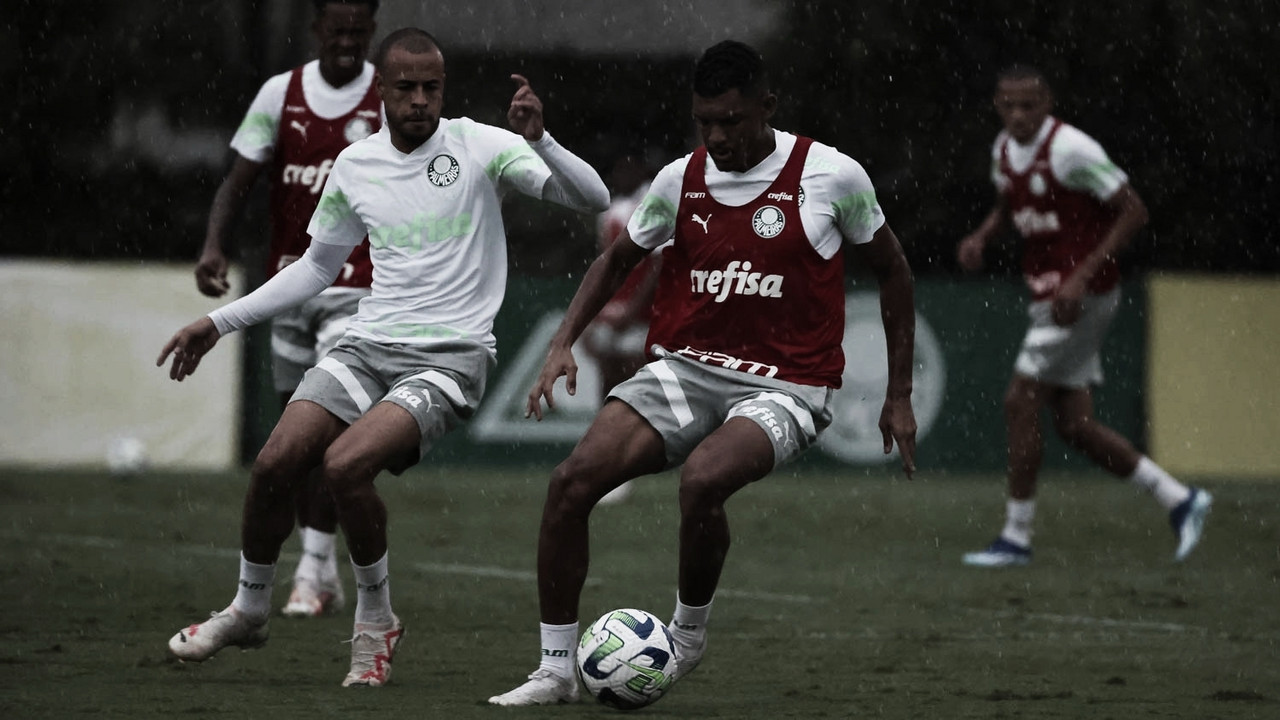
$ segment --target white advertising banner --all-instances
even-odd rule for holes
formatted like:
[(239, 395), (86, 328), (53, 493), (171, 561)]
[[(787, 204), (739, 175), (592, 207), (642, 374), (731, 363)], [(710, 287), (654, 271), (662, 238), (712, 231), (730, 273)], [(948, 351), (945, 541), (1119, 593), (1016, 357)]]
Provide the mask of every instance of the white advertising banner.
[[(169, 379), (167, 369), (154, 365), (164, 343), (180, 328), (227, 300), (203, 297), (195, 287), (191, 264), (70, 262), (0, 259), (0, 401), (0, 464), (46, 467), (104, 467), (123, 474), (149, 468), (222, 470), (235, 464), (241, 420), (241, 335), (225, 337), (202, 362), (197, 373), (179, 384)], [(242, 291), (244, 281), (238, 272), (232, 277), (232, 298)]]

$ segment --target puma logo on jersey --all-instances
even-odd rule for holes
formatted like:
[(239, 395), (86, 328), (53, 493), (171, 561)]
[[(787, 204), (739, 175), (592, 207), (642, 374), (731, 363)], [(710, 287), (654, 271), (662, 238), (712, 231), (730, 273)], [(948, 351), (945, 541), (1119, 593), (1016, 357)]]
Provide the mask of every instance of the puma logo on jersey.
[(287, 164), (283, 169), (281, 180), (286, 185), (302, 185), (307, 186), (312, 194), (320, 193), (333, 166), (333, 160), (326, 159), (318, 166), (307, 166), (295, 164)]
[(290, 120), (290, 127), (298, 131), (304, 141), (307, 139), (307, 125), (310, 123), (302, 123), (296, 120)]
[(1056, 232), (1061, 229), (1060, 221), (1056, 212), (1052, 211), (1042, 213), (1031, 207), (1023, 207), (1012, 214), (1011, 221), (1023, 237), (1043, 233)]
[(693, 293), (700, 294), (709, 293), (715, 295), (715, 303), (724, 302), (729, 294), (748, 296), (757, 295), (764, 297), (778, 298), (782, 297), (783, 276), (758, 272), (751, 272), (752, 266), (751, 261), (741, 262), (735, 260), (729, 263), (725, 269), (710, 271), (693, 269), (690, 273)]
[(692, 215), (692, 220), (700, 224), (704, 230), (704, 234), (709, 233), (708, 223), (711, 218), (710, 213), (706, 219), (703, 219), (696, 213)]

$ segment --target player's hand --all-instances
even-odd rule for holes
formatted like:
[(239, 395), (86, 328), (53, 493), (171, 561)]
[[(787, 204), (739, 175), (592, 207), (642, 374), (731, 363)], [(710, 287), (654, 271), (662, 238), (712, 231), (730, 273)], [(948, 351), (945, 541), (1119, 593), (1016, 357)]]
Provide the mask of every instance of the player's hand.
[(983, 254), (986, 242), (982, 236), (976, 234), (965, 237), (959, 244), (957, 250), (957, 257), (960, 267), (967, 271), (978, 271), (984, 266)]
[(886, 455), (891, 452), (896, 441), (907, 478), (911, 480), (916, 468), (914, 458), (917, 427), (909, 395), (904, 397), (890, 397), (885, 400), (879, 422), (884, 444), (883, 449)]
[(229, 289), (229, 283), (227, 279), (228, 264), (225, 256), (220, 252), (207, 252), (202, 253), (195, 269), (195, 276), (198, 288), (201, 293), (210, 297), (222, 297)]
[(536, 142), (542, 138), (544, 130), (542, 103), (531, 87), (528, 80), (524, 76), (517, 74), (512, 74), (511, 79), (517, 83), (517, 89), (513, 97), (507, 114), (509, 123), (513, 130), (521, 135), (530, 142)]
[(178, 331), (166, 344), (156, 362), (157, 367), (163, 366), (169, 355), (174, 355), (169, 375), (172, 379), (180, 382), (195, 371), (204, 355), (210, 351), (221, 336), (211, 318), (205, 316)]
[(1080, 317), (1085, 289), (1084, 283), (1074, 276), (1061, 284), (1053, 296), (1051, 312), (1053, 321), (1056, 325), (1065, 327), (1073, 325)]
[(554, 410), (555, 404), (553, 393), (554, 384), (562, 376), (566, 378), (566, 389), (569, 395), (576, 395), (576, 379), (578, 369), (570, 347), (559, 348), (554, 347), (549, 350), (542, 370), (528, 396), (525, 418), (534, 417), (540, 421), (543, 416), (541, 401), (545, 398), (548, 410)]

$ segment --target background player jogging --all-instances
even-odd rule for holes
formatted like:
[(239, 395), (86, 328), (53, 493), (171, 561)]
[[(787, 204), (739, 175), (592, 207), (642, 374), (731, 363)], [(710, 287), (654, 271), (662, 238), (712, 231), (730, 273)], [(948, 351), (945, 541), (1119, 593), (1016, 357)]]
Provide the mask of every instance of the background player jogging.
[(1105, 470), (1150, 492), (1166, 511), (1177, 541), (1173, 559), (1181, 561), (1197, 546), (1212, 499), (1208, 492), (1181, 484), (1119, 434), (1094, 418), (1092, 386), (1102, 382), (1100, 347), (1121, 300), (1117, 257), (1148, 219), (1145, 204), (1099, 144), (1083, 132), (1051, 115), (1052, 97), (1047, 81), (1037, 70), (1019, 65), (999, 75), (993, 104), (1004, 126), (993, 146), (991, 175), (997, 191), (994, 206), (978, 228), (958, 245), (960, 266), (972, 271), (982, 267), (984, 248), (1008, 222), (1021, 238), (1022, 266), (1031, 297), (1028, 311), (1030, 322), (1003, 402), (1008, 444), (1008, 494), (1005, 526), (988, 548), (963, 555), (965, 565), (1003, 567), (1029, 564), (1037, 478), (1043, 451), (1040, 412), (1048, 406), (1056, 429), (1066, 442)]

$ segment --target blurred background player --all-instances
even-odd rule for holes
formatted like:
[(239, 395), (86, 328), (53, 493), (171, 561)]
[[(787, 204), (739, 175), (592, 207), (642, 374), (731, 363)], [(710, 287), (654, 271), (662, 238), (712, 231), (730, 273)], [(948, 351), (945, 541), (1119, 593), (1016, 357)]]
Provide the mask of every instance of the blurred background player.
[[(660, 266), (660, 249), (651, 253), (634, 269), (614, 296), (600, 311), (585, 331), (582, 340), (584, 348), (595, 360), (600, 373), (599, 397), (602, 406), (614, 386), (628, 378), (646, 363), (645, 343)], [(642, 153), (627, 153), (616, 160), (609, 174), (609, 183), (612, 193), (610, 208), (597, 217), (597, 252), (603, 252), (620, 234), (648, 191), (652, 173)], [(601, 504), (612, 504), (623, 501), (630, 493), (633, 484), (629, 480), (601, 498)]]
[(992, 178), (997, 190), (994, 206), (978, 228), (958, 244), (958, 263), (967, 271), (981, 269), (985, 246), (1008, 222), (1022, 239), (1022, 270), (1031, 293), (1030, 322), (1003, 402), (1008, 444), (1008, 492), (1006, 524), (988, 548), (964, 555), (964, 564), (988, 567), (1024, 565), (1030, 561), (1036, 484), (1043, 451), (1040, 413), (1046, 405), (1051, 411), (1055, 429), (1069, 445), (1106, 470), (1150, 492), (1167, 513), (1177, 541), (1174, 559), (1180, 562), (1195, 548), (1212, 501), (1210, 493), (1181, 484), (1116, 432), (1095, 419), (1091, 386), (1103, 381), (1099, 349), (1120, 302), (1118, 255), (1149, 219), (1144, 202), (1094, 139), (1051, 115), (1052, 93), (1043, 75), (1033, 68), (1018, 65), (998, 75), (994, 104), (1003, 125), (992, 150)]
[[(230, 145), (235, 153), (231, 169), (217, 191), (212, 204), (204, 247), (195, 272), (198, 289), (210, 297), (221, 297), (227, 290), (228, 253), (234, 248), (232, 228), (242, 214), (249, 191), (264, 172), (269, 180), (270, 245), (267, 256), (268, 279), (301, 256), (310, 241), (306, 231), (336, 156), (344, 147), (377, 131), (381, 125), (381, 101), (374, 86), (374, 68), (366, 59), (374, 31), (378, 0), (314, 0), (316, 16), (311, 24), (319, 58), (269, 79), (258, 92)], [(372, 273), (367, 242), (354, 251), (330, 289), (272, 320), (271, 345), (273, 384), (284, 407), (308, 369), (327, 353), (342, 336), (361, 299), (368, 296)], [(296, 505), (302, 549), (291, 594), (281, 613), (294, 617), (314, 617), (343, 606), (344, 594), (335, 556), (337, 520), (332, 500), (316, 480), (297, 490)]]

